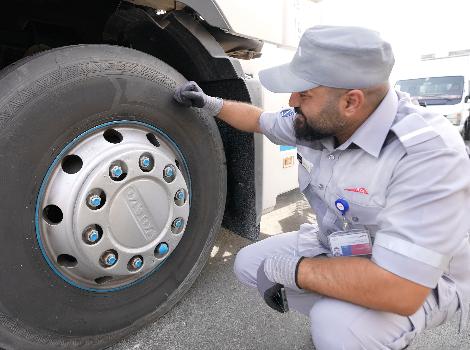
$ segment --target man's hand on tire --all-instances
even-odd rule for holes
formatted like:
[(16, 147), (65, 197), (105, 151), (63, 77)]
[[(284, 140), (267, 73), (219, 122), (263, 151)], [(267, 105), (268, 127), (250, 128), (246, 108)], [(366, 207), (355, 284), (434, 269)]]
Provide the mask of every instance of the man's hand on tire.
[(221, 98), (209, 96), (205, 94), (201, 88), (193, 81), (190, 81), (182, 85), (177, 88), (173, 96), (176, 101), (186, 107), (195, 107), (203, 109), (207, 113), (212, 116), (218, 115), (223, 105), (223, 101)]

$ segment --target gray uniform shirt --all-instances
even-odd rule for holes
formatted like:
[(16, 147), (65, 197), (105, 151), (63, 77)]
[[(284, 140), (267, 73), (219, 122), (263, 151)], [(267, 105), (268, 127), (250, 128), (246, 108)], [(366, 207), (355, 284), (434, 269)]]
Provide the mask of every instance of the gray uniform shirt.
[(317, 217), (318, 229), (312, 228), (312, 235), (301, 235), (308, 245), (314, 239), (318, 239), (324, 248), (328, 248), (328, 234), (342, 229), (343, 219), (334, 202), (341, 197), (351, 205), (345, 216), (351, 228), (365, 228), (370, 231), (373, 244), (371, 259), (379, 266), (399, 276), (436, 290), (439, 297), (439, 306), (444, 309), (454, 295), (458, 293), (461, 309), (461, 328), (466, 322), (470, 297), (470, 248), (469, 241), (470, 221), (470, 163), (463, 140), (454, 126), (444, 117), (412, 104), (408, 95), (390, 89), (381, 104), (344, 144), (334, 149), (333, 137), (311, 142), (296, 140), (293, 127), (295, 112), (291, 109), (278, 112), (264, 112), (260, 118), (260, 129), (273, 143), (297, 146), (299, 162), (299, 188), (305, 195)]

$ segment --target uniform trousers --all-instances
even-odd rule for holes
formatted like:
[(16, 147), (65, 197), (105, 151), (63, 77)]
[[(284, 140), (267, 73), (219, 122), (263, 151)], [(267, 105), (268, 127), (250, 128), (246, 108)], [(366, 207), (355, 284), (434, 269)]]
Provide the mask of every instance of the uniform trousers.
[[(438, 303), (436, 294), (431, 292), (422, 307), (414, 314), (408, 317), (388, 312), (374, 310), (363, 307), (303, 290), (299, 291), (286, 288), (286, 292), (289, 308), (304, 314), (310, 318), (310, 332), (316, 350), (352, 350), (361, 349), (370, 350), (379, 349), (383, 350), (387, 349), (396, 350), (406, 348), (420, 331), (439, 325), (452, 316), (459, 310), (459, 302), (457, 296), (449, 304), (444, 312), (437, 313)], [(290, 232), (273, 236), (245, 247), (237, 254), (234, 266), (234, 271), (238, 279), (247, 286), (257, 288), (257, 270), (265, 258), (275, 255), (288, 255), (313, 257), (325, 253), (325, 249), (316, 243), (306, 250), (299, 241), (299, 232)]]

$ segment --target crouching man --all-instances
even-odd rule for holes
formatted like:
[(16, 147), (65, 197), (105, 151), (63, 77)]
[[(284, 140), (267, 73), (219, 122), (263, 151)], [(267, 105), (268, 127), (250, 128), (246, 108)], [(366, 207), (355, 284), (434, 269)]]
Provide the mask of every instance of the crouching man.
[(390, 88), (388, 80), (394, 61), (391, 47), (374, 31), (357, 27), (318, 26), (308, 29), (302, 36), (297, 51), (290, 63), (259, 72), (261, 83), (272, 92), (290, 92), (289, 108), (278, 112), (265, 112), (254, 106), (208, 96), (192, 81), (177, 89), (174, 99), (187, 106), (198, 107), (243, 131), (263, 133), (275, 144), (297, 146), (299, 165), (299, 185), (317, 217), (317, 225), (303, 224), (299, 231), (280, 234), (247, 246), (237, 254), (234, 269), (239, 280), (248, 286), (257, 288), (268, 305), (281, 312), (294, 309), (310, 316), (312, 339), (317, 350), (354, 349), (403, 349), (422, 331), (444, 323), (460, 310), (460, 327), (465, 327), (470, 296), (470, 248), (468, 235), (470, 225), (470, 162), (463, 142), (456, 129), (443, 117), (411, 103), (409, 96)]

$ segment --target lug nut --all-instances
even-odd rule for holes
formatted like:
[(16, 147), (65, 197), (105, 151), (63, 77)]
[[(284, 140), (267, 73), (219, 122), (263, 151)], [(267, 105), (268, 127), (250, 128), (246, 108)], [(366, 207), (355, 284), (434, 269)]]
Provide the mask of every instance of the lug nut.
[(123, 172), (122, 167), (118, 165), (115, 165), (111, 167), (110, 172), (111, 176), (113, 179), (117, 179), (122, 176)]
[(172, 226), (171, 229), (172, 233), (177, 234), (178, 234), (183, 230), (184, 224), (184, 219), (182, 218), (176, 218), (173, 222), (171, 226)]
[(95, 243), (100, 239), (98, 230), (94, 229), (90, 229), (86, 232), (85, 237), (86, 243), (93, 244)]
[(136, 270), (140, 269), (143, 265), (143, 259), (139, 256), (135, 256), (130, 260), (129, 265), (132, 268), (130, 269)]
[(174, 171), (171, 167), (167, 167), (165, 170), (165, 175), (168, 177), (172, 177), (174, 175)]
[(169, 248), (167, 243), (161, 243), (157, 246), (156, 251), (158, 255), (163, 255), (169, 252)]
[(184, 222), (182, 218), (178, 218), (174, 220), (172, 226), (177, 229), (179, 229), (183, 227), (183, 222)]
[(140, 168), (144, 171), (150, 171), (153, 167), (153, 161), (151, 157), (147, 155), (143, 155), (139, 158), (139, 162)]
[(185, 191), (182, 189), (181, 189), (177, 191), (175, 195), (175, 198), (180, 201), (184, 201), (185, 199)]
[(91, 207), (95, 208), (99, 207), (101, 203), (101, 199), (99, 195), (94, 194), (89, 197), (88, 202)]
[(100, 208), (104, 206), (106, 202), (106, 195), (104, 191), (100, 189), (95, 188), (88, 193), (86, 201), (86, 204), (90, 209), (95, 210)]
[(105, 266), (110, 267), (114, 265), (117, 261), (117, 257), (115, 253), (111, 252), (106, 252), (102, 255), (101, 259), (103, 262)]
[(167, 165), (164, 169), (164, 171), (163, 172), (165, 181), (170, 182), (175, 178), (176, 172), (173, 166), (171, 165)]
[(150, 165), (150, 158), (146, 157), (144, 157), (141, 159), (141, 163), (143, 167), (149, 167)]

